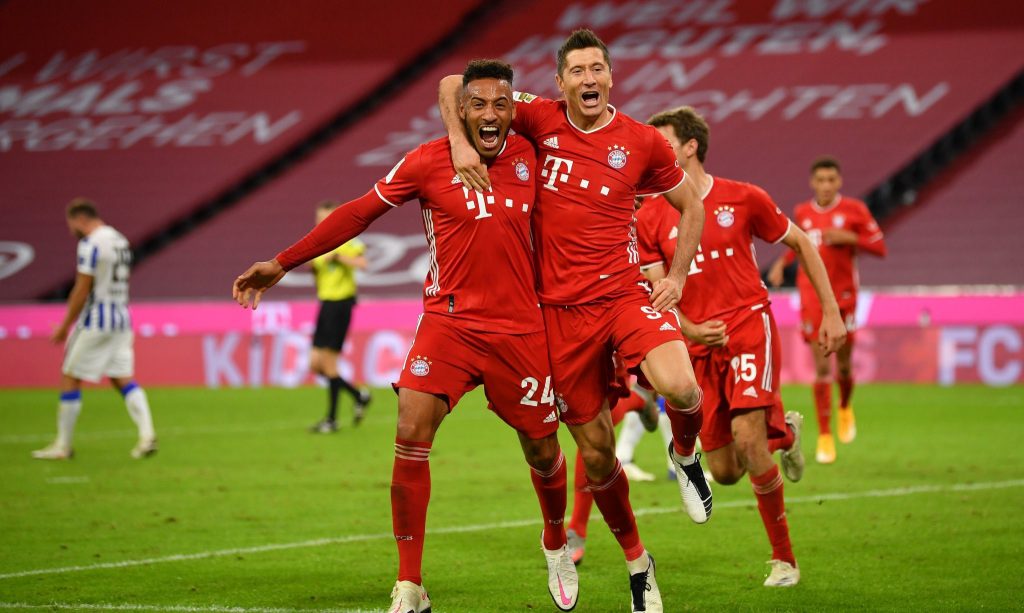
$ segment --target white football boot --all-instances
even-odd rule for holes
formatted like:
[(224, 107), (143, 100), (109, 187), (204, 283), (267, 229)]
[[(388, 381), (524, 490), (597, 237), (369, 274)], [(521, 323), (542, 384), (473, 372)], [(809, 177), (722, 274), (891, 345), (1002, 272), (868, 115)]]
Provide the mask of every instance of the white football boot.
[(390, 606), (387, 610), (387, 613), (431, 613), (431, 604), (427, 592), (422, 586), (409, 581), (397, 581), (391, 594), (392, 602)]
[(803, 420), (803, 416), (799, 413), (795, 411), (788, 411), (785, 415), (785, 422), (792, 429), (794, 434), (792, 446), (788, 449), (781, 450), (781, 465), (784, 475), (793, 483), (800, 481), (803, 475), (805, 466), (805, 462), (801, 446), (801, 435)]
[(157, 440), (155, 437), (149, 438), (140, 439), (130, 453), (131, 457), (135, 459), (142, 459), (154, 455), (158, 450)]
[(31, 452), (33, 458), (47, 460), (67, 460), (72, 458), (74, 454), (73, 450), (55, 441), (42, 449), (36, 450)]
[(645, 471), (632, 462), (622, 463), (622, 468), (630, 482), (649, 482), (655, 480), (655, 475)]
[(570, 611), (574, 609), (578, 600), (579, 584), (576, 568), (567, 545), (555, 550), (549, 550), (544, 547), (542, 534), (541, 542), (542, 550), (545, 556), (548, 570), (548, 590), (557, 608), (562, 611)]
[(671, 441), (668, 446), (669, 457), (675, 465), (676, 478), (680, 493), (683, 506), (689, 516), (695, 523), (702, 524), (708, 521), (712, 512), (712, 493), (705, 474), (700, 463), (701, 453), (696, 453), (695, 461), (688, 465), (683, 465), (677, 458), (674, 451), (674, 445)]
[(800, 579), (800, 573), (799, 568), (781, 560), (773, 560), (766, 562), (772, 566), (771, 570), (763, 585), (769, 587), (789, 587), (797, 585)]
[[(633, 613), (663, 613), (663, 606), (661, 596), (655, 579), (655, 560), (646, 550), (641, 558), (632, 562), (627, 562), (627, 566), (630, 570), (630, 587)], [(642, 569), (635, 572), (638, 565)]]

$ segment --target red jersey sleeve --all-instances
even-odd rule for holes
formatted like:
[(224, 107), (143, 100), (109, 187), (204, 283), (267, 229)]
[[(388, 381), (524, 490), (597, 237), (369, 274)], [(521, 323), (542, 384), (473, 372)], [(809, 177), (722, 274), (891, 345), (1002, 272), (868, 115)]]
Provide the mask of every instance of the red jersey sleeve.
[(769, 243), (776, 243), (782, 240), (788, 233), (790, 225), (790, 220), (763, 189), (756, 186), (750, 185), (747, 200), (751, 206), (751, 231), (753, 235)]
[(859, 250), (884, 258), (887, 254), (887, 248), (882, 231), (870, 212), (866, 205), (862, 204), (858, 207), (859, 211), (859, 215), (854, 227), (854, 231), (858, 234), (858, 239), (857, 246)]
[(637, 222), (637, 236), (639, 256), (639, 263), (642, 270), (666, 262), (659, 244), (658, 237), (661, 233), (660, 225), (660, 216), (654, 214), (652, 199), (648, 199), (636, 214)]
[(422, 147), (418, 147), (409, 153), (393, 167), (389, 173), (375, 184), (374, 189), (381, 200), (394, 207), (400, 206), (404, 203), (419, 197), (422, 183)]
[(553, 106), (557, 106), (557, 102), (531, 94), (517, 91), (512, 94), (515, 104), (515, 117), (511, 125), (512, 129), (517, 133), (531, 139), (536, 135), (541, 119), (551, 112)]
[(672, 190), (683, 182), (685, 174), (681, 168), (671, 147), (663, 135), (652, 126), (645, 126), (645, 130), (650, 154), (647, 167), (644, 172), (637, 187), (637, 195), (644, 196), (661, 194)]

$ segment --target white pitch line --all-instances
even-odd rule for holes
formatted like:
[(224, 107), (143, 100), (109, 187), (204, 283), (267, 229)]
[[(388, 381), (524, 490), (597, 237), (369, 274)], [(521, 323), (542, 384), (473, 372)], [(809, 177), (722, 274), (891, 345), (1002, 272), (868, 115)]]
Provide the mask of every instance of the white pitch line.
[[(217, 550), (187, 554), (178, 554), (161, 557), (64, 567), (37, 569), (0, 574), (0, 580), (21, 577), (129, 567), (257, 553), (377, 540), (389, 540), (394, 538), (392, 533), (377, 533), (341, 537), (323, 538), (296, 542)], [(825, 493), (814, 495), (790, 497), (785, 500), (787, 504), (872, 498), (896, 497), (920, 494), (950, 492), (963, 492), (1024, 487), (1024, 479), (993, 482), (965, 483), (942, 486), (936, 485), (915, 486), (847, 493)], [(529, 519), (449, 527), (427, 530), (428, 535), (458, 534), (538, 525), (542, 523), (539, 519)], [(675, 506), (638, 509), (634, 515), (641, 516), (681, 512)], [(715, 504), (717, 509), (756, 506), (755, 500), (737, 500)]]
[[(297, 432), (303, 432), (309, 429), (303, 423), (294, 421), (278, 422), (259, 425), (232, 425), (201, 427), (190, 427), (184, 426), (160, 428), (158, 433), (162, 438), (167, 436), (262, 432), (273, 430), (286, 430), (293, 429)], [(137, 437), (137, 433), (132, 427), (119, 430), (89, 431), (75, 432), (75, 440), (100, 440), (130, 438)], [(53, 441), (54, 433), (45, 433), (0, 435), (0, 444), (20, 444)]]
[(356, 609), (306, 609), (222, 606), (215, 605), (203, 606), (169, 605), (151, 605), (128, 603), (101, 603), (97, 604), (56, 602), (44, 604), (34, 604), (14, 602), (0, 602), (0, 609), (44, 609), (51, 610), (56, 609), (114, 611), (144, 611), (186, 613), (360, 613), (384, 613), (380, 610)]

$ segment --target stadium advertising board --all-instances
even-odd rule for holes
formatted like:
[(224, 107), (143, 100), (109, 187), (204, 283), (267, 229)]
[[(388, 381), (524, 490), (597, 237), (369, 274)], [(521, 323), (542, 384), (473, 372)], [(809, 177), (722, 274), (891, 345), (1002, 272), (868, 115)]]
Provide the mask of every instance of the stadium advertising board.
[[(996, 386), (1024, 383), (1024, 294), (997, 296), (911, 296), (863, 292), (859, 308), (855, 376), (862, 382), (981, 383)], [(225, 303), (151, 303), (132, 306), (138, 378), (150, 385), (191, 386), (296, 386), (313, 382), (308, 372), (308, 355), (317, 306), (315, 302), (264, 302), (256, 312)], [(421, 308), (419, 301), (394, 301), (364, 301), (357, 306), (349, 339), (339, 363), (343, 376), (385, 387), (399, 378)], [(0, 387), (50, 387), (58, 383), (61, 350), (46, 339), (64, 311), (60, 306), (0, 306)], [(814, 372), (810, 354), (801, 345), (798, 305), (794, 294), (777, 294), (773, 305), (783, 344), (782, 382), (810, 383)]]

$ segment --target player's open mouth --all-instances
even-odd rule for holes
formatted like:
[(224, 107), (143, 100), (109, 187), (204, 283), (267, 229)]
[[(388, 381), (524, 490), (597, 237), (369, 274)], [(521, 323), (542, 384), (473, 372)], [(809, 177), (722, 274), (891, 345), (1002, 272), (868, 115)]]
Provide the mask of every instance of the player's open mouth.
[(584, 106), (591, 107), (595, 107), (598, 105), (600, 98), (600, 94), (595, 91), (589, 91), (582, 93), (581, 97), (584, 105)]
[(500, 133), (498, 126), (488, 125), (480, 127), (478, 130), (481, 142), (486, 148), (493, 148), (498, 145)]

